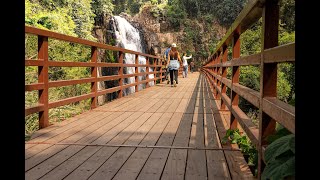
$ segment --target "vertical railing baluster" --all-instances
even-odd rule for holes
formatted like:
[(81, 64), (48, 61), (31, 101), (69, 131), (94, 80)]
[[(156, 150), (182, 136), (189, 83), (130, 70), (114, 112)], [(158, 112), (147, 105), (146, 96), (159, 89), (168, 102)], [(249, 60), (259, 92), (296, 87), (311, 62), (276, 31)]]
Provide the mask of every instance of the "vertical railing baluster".
[[(223, 48), (222, 63), (226, 62), (228, 57), (228, 50), (227, 45), (224, 45)], [(222, 72), (221, 78), (222, 76), (221, 81), (222, 79), (227, 77), (227, 67), (222, 67), (222, 71), (221, 74)], [(222, 84), (221, 91), (221, 95), (226, 94), (226, 91), (227, 87), (223, 82)], [(226, 104), (224, 101), (221, 101), (221, 109), (224, 110), (225, 110)]]
[[(156, 64), (156, 60), (157, 59), (153, 58), (153, 64), (154, 68), (153, 66), (153, 72), (155, 72), (157, 69), (158, 68), (154, 66), (158, 65)], [(154, 73), (154, 81), (154, 85), (156, 85), (156, 81), (155, 78), (156, 80), (156, 75), (158, 74)]]
[(119, 83), (120, 89), (118, 92), (118, 98), (121, 98), (123, 95), (123, 59), (124, 53), (121, 51), (119, 51), (119, 60), (120, 66), (118, 70), (118, 75), (120, 75)]
[[(271, 134), (275, 131), (276, 121), (262, 111), (263, 103), (263, 97), (277, 97), (277, 63), (271, 63), (265, 64), (264, 61), (263, 53), (261, 53), (262, 57), (261, 56), (260, 69), (260, 96), (259, 119), (259, 146), (258, 150), (259, 154), (258, 159), (258, 178), (261, 179), (261, 174), (263, 170), (265, 165), (262, 159), (262, 146), (267, 144), (265, 137)], [(278, 1), (266, 1), (265, 6), (263, 9), (262, 20), (262, 41), (261, 45), (262, 52), (266, 49), (278, 46), (278, 38), (279, 16), (279, 6)]]
[[(217, 89), (217, 78), (218, 77), (214, 76), (214, 82), (216, 86), (214, 91), (214, 95), (215, 99), (218, 99), (217, 94), (218, 94)], [(215, 65), (217, 64), (217, 60), (219, 56), (219, 52), (220, 53), (219, 51), (216, 55), (215, 59), (213, 61), (213, 65)], [(213, 71), (216, 76), (217, 74), (217, 67), (215, 66), (213, 69), (215, 70)]]
[(98, 84), (97, 79), (97, 56), (98, 58), (97, 54), (98, 52), (97, 47), (91, 47), (91, 62), (95, 64), (95, 66), (93, 67), (91, 67), (91, 77), (94, 78), (94, 82), (91, 82), (91, 92), (94, 93), (94, 97), (91, 98), (91, 109), (93, 109), (97, 107), (97, 82)]
[[(135, 66), (136, 64), (135, 69), (135, 73), (139, 73), (139, 67), (136, 66), (139, 64), (138, 56), (139, 58), (138, 54), (135, 54)], [(136, 75), (135, 78), (135, 83), (137, 83), (139, 82), (139, 78), (138, 77), (140, 76)], [(138, 88), (139, 85), (137, 84), (135, 86), (135, 92), (138, 92), (139, 91)]]
[(49, 79), (48, 78), (48, 37), (38, 35), (38, 59), (40, 59), (44, 61), (44, 62), (43, 66), (39, 66), (38, 69), (38, 82), (44, 84), (44, 89), (38, 91), (39, 93), (38, 95), (40, 104), (43, 104), (44, 108), (44, 110), (39, 112), (39, 127), (40, 129), (49, 126), (49, 112), (48, 107), (49, 101), (48, 96), (49, 98), (48, 91), (49, 88), (48, 83)]
[[(233, 90), (233, 84), (238, 83), (239, 83), (240, 69), (240, 67), (238, 66), (233, 66), (232, 69), (232, 74), (231, 93), (231, 107), (230, 111), (232, 112), (232, 110), (234, 106), (238, 106), (239, 102), (239, 95), (234, 91)], [(232, 59), (239, 58), (240, 56), (240, 29), (239, 27), (234, 31), (233, 38)], [(230, 127), (231, 129), (235, 129), (239, 127), (238, 121), (237, 120), (231, 112), (230, 121)]]
[(149, 80), (148, 82), (149, 78), (149, 57), (146, 57), (146, 81), (147, 79), (146, 88), (150, 87), (149, 86)]
[[(217, 72), (216, 70), (217, 80), (217, 87), (220, 88), (221, 91), (221, 79), (218, 78), (218, 75), (220, 75), (220, 68), (221, 67), (217, 66)], [(222, 54), (220, 51), (216, 62), (217, 65), (221, 63), (221, 54)], [(221, 94), (217, 92), (217, 99), (218, 99), (222, 101), (221, 98)]]
[(162, 79), (163, 81), (162, 76), (163, 76), (162, 69), (163, 64), (162, 61), (163, 63), (162, 59), (158, 59), (159, 63), (158, 63), (160, 66), (160, 77), (159, 75), (160, 79), (160, 83), (162, 83)]

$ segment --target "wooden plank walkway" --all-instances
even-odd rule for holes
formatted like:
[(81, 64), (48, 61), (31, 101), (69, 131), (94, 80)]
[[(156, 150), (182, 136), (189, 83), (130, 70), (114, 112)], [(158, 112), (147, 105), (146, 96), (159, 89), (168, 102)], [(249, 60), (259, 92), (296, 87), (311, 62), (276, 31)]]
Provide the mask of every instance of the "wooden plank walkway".
[(169, 179), (174, 180), (184, 179), (188, 180), (215, 179), (253, 179), (252, 174), (239, 151), (222, 150), (220, 140), (228, 127), (225, 114), (218, 111), (219, 100), (213, 99), (207, 80), (198, 73), (189, 73), (188, 78), (179, 77), (179, 83), (177, 87), (171, 87), (164, 82), (155, 86), (113, 101), (97, 108), (35, 132), (25, 146), (25, 176), (26, 180), (40, 179), (65, 180), (100, 179), (129, 180), (134, 179), (144, 180), (155, 179), (165, 180)]

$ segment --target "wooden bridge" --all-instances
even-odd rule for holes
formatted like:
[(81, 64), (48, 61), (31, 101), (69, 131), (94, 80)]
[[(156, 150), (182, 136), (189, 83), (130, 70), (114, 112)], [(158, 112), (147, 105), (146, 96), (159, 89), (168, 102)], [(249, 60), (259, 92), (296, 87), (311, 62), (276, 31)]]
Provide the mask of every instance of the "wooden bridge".
[[(228, 129), (238, 128), (248, 136), (258, 151), (259, 157), (258, 180), (265, 165), (263, 156), (266, 145), (264, 138), (274, 133), (276, 121), (295, 134), (295, 108), (281, 101), (276, 98), (277, 70), (277, 64), (284, 62), (295, 62), (294, 43), (278, 46), (278, 36), (279, 6), (277, 1), (267, 0), (256, 0), (250, 2), (243, 10), (228, 31), (216, 50), (203, 65), (200, 72), (190, 73), (188, 78), (179, 77), (179, 83), (177, 87), (170, 87), (164, 79), (164, 72), (162, 68), (164, 61), (159, 57), (133, 51), (26, 26), (25, 33), (38, 35), (38, 60), (26, 59), (25, 66), (38, 66), (38, 83), (29, 84), (24, 87), (26, 91), (39, 91), (39, 103), (35, 106), (26, 108), (25, 114), (39, 113), (39, 124), (41, 129), (34, 133), (29, 141), (25, 145), (25, 175), (26, 179), (160, 179), (255, 179), (237, 144), (221, 144), (221, 140)], [(92, 50), (91, 62), (73, 62), (51, 61), (48, 57), (48, 42), (49, 38), (90, 46)], [(240, 58), (240, 35), (261, 17), (263, 22), (262, 41), (262, 49), (260, 53)], [(48, 109), (80, 101), (85, 99), (91, 99), (91, 110), (61, 122), (49, 125)], [(53, 66), (58, 67), (91, 67), (91, 77), (77, 80), (68, 80), (48, 81), (48, 68)], [(91, 83), (91, 93), (52, 102), (48, 100), (48, 88), (78, 84)], [(260, 81), (260, 93), (239, 84), (240, 66), (259, 65), (261, 70)], [(238, 106), (240, 96), (260, 109), (259, 126), (254, 125), (251, 120)], [(99, 48), (118, 52), (117, 63), (108, 63), (98, 62), (97, 53)], [(114, 92), (118, 92), (118, 98), (101, 106), (97, 103), (98, 96)], [(110, 76), (98, 76), (97, 69), (102, 67), (118, 67), (118, 74)], [(119, 86), (106, 89), (98, 89), (97, 82), (115, 80), (119, 82)], [(135, 54), (136, 64), (123, 64), (124, 53)], [(123, 90), (135, 85), (136, 92), (123, 97)], [(135, 74), (123, 74), (123, 67), (135, 67)], [(130, 84), (123, 84), (124, 78), (135, 77), (135, 82)], [(138, 64), (138, 56), (143, 56), (147, 59), (146, 64)], [(145, 84), (147, 88), (137, 92), (138, 84)], [(228, 49), (232, 46), (232, 59), (227, 59)], [(227, 78), (227, 70), (230, 66), (232, 70), (231, 80)], [(146, 67), (146, 72), (139, 72), (138, 67)], [(138, 76), (146, 76), (146, 80), (140, 81)], [(154, 74), (154, 78), (150, 79), (148, 74)], [(151, 80), (156, 85), (149, 87)], [(228, 87), (231, 91), (230, 95), (226, 92)], [(151, 66), (154, 71), (148, 71)]]

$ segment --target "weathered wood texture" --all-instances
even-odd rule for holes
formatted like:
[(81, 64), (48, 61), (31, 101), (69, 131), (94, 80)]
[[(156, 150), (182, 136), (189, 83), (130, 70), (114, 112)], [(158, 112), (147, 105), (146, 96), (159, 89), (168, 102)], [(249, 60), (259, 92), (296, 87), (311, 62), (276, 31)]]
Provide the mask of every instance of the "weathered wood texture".
[(171, 87), (164, 82), (152, 87), (113, 101), (82, 114), (37, 131), (26, 144), (25, 171), (25, 179), (65, 179), (69, 180), (96, 179), (141, 179), (227, 179), (235, 178), (235, 173), (241, 180), (253, 176), (242, 171), (248, 165), (242, 164), (244, 160), (239, 151), (233, 151), (221, 150), (220, 138), (226, 130), (225, 126), (216, 128), (225, 119), (221, 117), (217, 123), (214, 116), (220, 114), (211, 93), (209, 85), (204, 76), (196, 72), (189, 74), (187, 79), (180, 76), (178, 87)]

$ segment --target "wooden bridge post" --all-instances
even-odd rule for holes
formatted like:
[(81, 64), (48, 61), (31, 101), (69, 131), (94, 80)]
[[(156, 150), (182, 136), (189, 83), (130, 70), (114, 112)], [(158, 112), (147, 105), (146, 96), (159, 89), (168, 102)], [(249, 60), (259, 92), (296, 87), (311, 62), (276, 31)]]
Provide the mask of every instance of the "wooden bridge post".
[[(139, 67), (137, 65), (139, 64), (139, 60), (138, 59), (139, 55), (137, 54), (135, 54), (135, 66), (136, 64), (135, 69), (135, 73), (139, 73)], [(137, 77), (140, 77), (136, 75), (135, 78), (135, 83), (138, 83), (139, 82), (139, 78)], [(136, 84), (135, 87), (135, 92), (136, 92), (140, 91), (138, 89), (138, 84)]]
[[(233, 90), (233, 84), (235, 83), (239, 83), (240, 69), (240, 67), (238, 66), (233, 66), (232, 69), (232, 74), (231, 93), (231, 109), (230, 111), (232, 112), (233, 106), (238, 106), (239, 102), (239, 95), (234, 91)], [(233, 59), (241, 57), (240, 56), (240, 28), (238, 27), (234, 32), (233, 36), (233, 40), (232, 57)], [(238, 121), (232, 113), (231, 113), (230, 123), (230, 127), (231, 129), (235, 129), (239, 127)]]
[[(214, 98), (217, 99), (217, 86), (215, 86), (214, 91)], [(216, 65), (217, 63), (217, 61), (218, 55), (216, 55), (213, 60), (213, 65)], [(217, 74), (217, 67), (213, 67), (213, 74)], [(215, 85), (217, 85), (217, 79), (215, 75), (213, 78)], [(219, 52), (218, 53), (219, 55)]]
[(38, 35), (38, 59), (40, 59), (44, 61), (43, 66), (39, 66), (38, 69), (38, 82), (44, 84), (44, 88), (38, 91), (39, 93), (38, 95), (40, 104), (43, 104), (44, 108), (44, 110), (39, 112), (39, 127), (40, 129), (49, 126), (49, 119), (48, 106), (49, 102), (48, 97), (48, 88), (49, 90), (48, 81), (49, 81), (48, 76), (48, 37)]
[(146, 88), (150, 87), (149, 86), (149, 80), (148, 82), (149, 78), (149, 63), (150, 65), (149, 61), (149, 57), (146, 57), (146, 81), (147, 79)]
[(94, 78), (94, 82), (91, 82), (91, 92), (94, 93), (94, 97), (91, 98), (91, 109), (93, 109), (97, 107), (97, 82), (98, 84), (97, 79), (97, 51), (98, 53), (97, 47), (93, 47), (92, 45), (91, 50), (91, 62), (95, 63), (95, 66), (93, 67), (91, 67), (91, 77)]
[(119, 62), (121, 66), (120, 67), (118, 71), (118, 75), (120, 75), (119, 83), (120, 89), (118, 92), (118, 98), (121, 98), (123, 95), (123, 91), (122, 86), (123, 88), (123, 59), (124, 53), (121, 51), (119, 51)]
[[(222, 62), (226, 62), (228, 57), (228, 50), (227, 45), (224, 45), (223, 48), (223, 53)], [(222, 67), (222, 71), (221, 73), (222, 75), (221, 74), (222, 79), (227, 77), (227, 67)], [(221, 92), (222, 96), (224, 94), (226, 94), (226, 88), (227, 86), (223, 83), (222, 82)], [(224, 101), (221, 101), (221, 108), (219, 109), (225, 110), (226, 105)]]
[[(220, 67), (217, 66), (216, 69), (216, 73), (217, 77), (216, 80), (217, 84), (216, 82), (218, 89), (219, 87), (221, 91), (221, 79), (218, 78), (219, 75), (221, 75)], [(220, 64), (221, 62), (221, 55), (222, 57), (221, 53), (222, 54), (219, 50), (219, 54), (217, 58), (216, 64)], [(221, 94), (219, 93), (217, 93), (217, 99), (222, 101), (221, 98)]]
[[(272, 119), (272, 118), (262, 111), (263, 105), (263, 97), (272, 97), (277, 98), (277, 63), (264, 63), (263, 53), (261, 53), (260, 72), (260, 96), (259, 119), (259, 146), (258, 150), (259, 154), (258, 159), (258, 178), (261, 179), (261, 174), (265, 166), (262, 155), (263, 157), (262, 147), (267, 144), (265, 138), (270, 134), (274, 133), (276, 125), (276, 121)], [(266, 1), (265, 5), (263, 9), (262, 18), (262, 52), (266, 49), (278, 46), (278, 37), (279, 15), (279, 5), (277, 0), (273, 1)]]
[[(153, 67), (153, 72), (155, 72), (157, 69), (156, 64), (157, 66), (156, 60), (157, 59), (153, 58), (153, 63), (154, 69)], [(154, 73), (154, 81), (154, 85), (156, 85), (156, 79), (155, 81), (157, 73)]]
[[(213, 55), (209, 64), (209, 66), (215, 65), (214, 64), (214, 60), (216, 55)], [(216, 89), (213, 83), (212, 85), (213, 89), (212, 90), (214, 99), (216, 99), (215, 89)], [(210, 70), (213, 75), (214, 73), (214, 67), (210, 67)], [(214, 82), (215, 76), (211, 75), (211, 79), (213, 80), (212, 83), (215, 82), (215, 80)]]
[(161, 65), (159, 70), (160, 72), (160, 82), (161, 84), (163, 80), (162, 77), (163, 76), (162, 69), (163, 64), (162, 61), (163, 63), (162, 59), (158, 59), (158, 64)]

